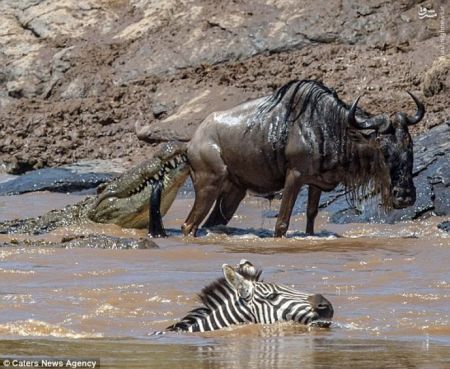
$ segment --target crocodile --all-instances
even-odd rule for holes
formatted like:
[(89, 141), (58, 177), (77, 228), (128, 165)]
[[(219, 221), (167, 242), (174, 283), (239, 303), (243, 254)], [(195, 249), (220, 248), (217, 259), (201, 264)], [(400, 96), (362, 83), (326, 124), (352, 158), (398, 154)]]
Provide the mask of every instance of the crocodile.
[(55, 209), (39, 217), (6, 221), (0, 223), (0, 234), (40, 234), (49, 232), (57, 228), (90, 222), (115, 224), (125, 228), (144, 228), (149, 227), (149, 233), (155, 237), (166, 236), (162, 223), (162, 219), (173, 202), (179, 189), (183, 185), (189, 174), (189, 167), (185, 153), (186, 149), (185, 143), (175, 142), (170, 142), (163, 145), (148, 159), (140, 163), (109, 182), (98, 187), (96, 196), (90, 196), (75, 204), (69, 205), (62, 209)]

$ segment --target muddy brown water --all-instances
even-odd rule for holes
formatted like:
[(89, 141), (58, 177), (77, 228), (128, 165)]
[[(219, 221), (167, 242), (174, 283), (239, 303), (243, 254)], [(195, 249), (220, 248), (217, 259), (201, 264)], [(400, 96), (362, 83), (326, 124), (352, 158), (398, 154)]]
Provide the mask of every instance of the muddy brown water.
[[(247, 196), (229, 227), (212, 233), (203, 232), (199, 238), (181, 238), (179, 228), (193, 202), (190, 196), (178, 197), (164, 220), (171, 237), (155, 241), (161, 248), (143, 250), (67, 249), (56, 247), (0, 247), (0, 357), (64, 357), (101, 358), (102, 367), (121, 368), (167, 367), (194, 368), (259, 368), (265, 367), (340, 368), (450, 368), (450, 244), (448, 235), (435, 227), (443, 219), (438, 217), (393, 225), (370, 225), (364, 224), (336, 225), (327, 223), (327, 214), (318, 215), (318, 237), (304, 237), (304, 216), (294, 217), (286, 239), (271, 238), (275, 220), (263, 217), (265, 210), (278, 208), (278, 203)], [(248, 325), (205, 334), (169, 334), (153, 337), (152, 332), (163, 329), (197, 305), (196, 296), (203, 286), (220, 276), (222, 263), (234, 264), (245, 258), (262, 268), (264, 280), (286, 284), (302, 290), (324, 294), (334, 304), (335, 316), (331, 329), (309, 329), (293, 324), (278, 324), (270, 326)], [(81, 196), (42, 193), (0, 198), (0, 219), (30, 216), (80, 200)], [(145, 237), (145, 231), (125, 230), (109, 225), (85, 225), (56, 230), (50, 234), (33, 238), (56, 242), (67, 234), (95, 232), (127, 237)], [(33, 237), (0, 235), (0, 241)]]

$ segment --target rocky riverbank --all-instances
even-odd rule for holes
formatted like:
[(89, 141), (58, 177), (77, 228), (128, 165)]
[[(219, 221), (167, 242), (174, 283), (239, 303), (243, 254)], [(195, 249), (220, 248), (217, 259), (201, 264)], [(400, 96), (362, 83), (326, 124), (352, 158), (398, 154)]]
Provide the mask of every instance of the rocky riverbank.
[[(132, 0), (64, 0), (53, 2), (38, 0), (5, 0), (0, 3), (0, 127), (0, 164), (3, 172), (14, 173), (77, 162), (81, 160), (122, 158), (136, 164), (152, 150), (152, 144), (171, 139), (188, 140), (199, 123), (210, 112), (230, 107), (247, 99), (266, 94), (291, 79), (319, 79), (336, 90), (344, 101), (351, 102), (359, 93), (366, 92), (361, 105), (371, 112), (413, 111), (411, 101), (404, 91), (409, 89), (423, 99), (427, 107), (427, 116), (414, 133), (419, 133), (447, 120), (450, 115), (448, 70), (450, 59), (442, 39), (440, 2), (407, 0), (392, 2), (376, 0), (366, 4), (335, 0), (305, 1), (279, 0), (238, 1), (186, 0), (148, 1)], [(436, 17), (419, 17), (419, 11), (424, 6), (437, 12)]]

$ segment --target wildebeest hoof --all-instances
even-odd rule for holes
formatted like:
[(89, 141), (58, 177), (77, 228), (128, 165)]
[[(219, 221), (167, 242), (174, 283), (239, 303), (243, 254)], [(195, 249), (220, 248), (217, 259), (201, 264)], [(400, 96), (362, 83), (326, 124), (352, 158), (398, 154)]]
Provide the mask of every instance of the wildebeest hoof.
[(184, 236), (191, 236), (195, 237), (197, 232), (197, 227), (196, 227), (193, 225), (189, 225), (185, 223), (185, 224), (182, 225), (181, 230)]
[(274, 234), (274, 237), (278, 238), (282, 237), (286, 235), (288, 229), (288, 225), (284, 223), (281, 224), (276, 226)]

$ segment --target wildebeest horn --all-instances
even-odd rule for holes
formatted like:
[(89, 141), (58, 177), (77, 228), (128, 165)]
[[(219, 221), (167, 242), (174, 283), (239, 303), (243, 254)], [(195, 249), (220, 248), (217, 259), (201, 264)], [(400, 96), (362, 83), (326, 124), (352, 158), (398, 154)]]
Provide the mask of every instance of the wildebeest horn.
[(371, 129), (383, 132), (388, 130), (390, 126), (389, 122), (381, 116), (377, 116), (363, 120), (358, 118), (356, 115), (357, 105), (361, 96), (361, 94), (355, 101), (352, 105), (349, 111), (348, 117), (348, 121), (350, 125), (357, 129), (361, 129), (362, 130), (367, 129)]
[(348, 118), (348, 122), (352, 127), (357, 128), (359, 129), (360, 127), (356, 119), (356, 111), (357, 105), (361, 97), (361, 95), (359, 95), (352, 105), (349, 111)]
[(351, 107), (349, 111), (348, 118), (348, 123), (352, 126), (357, 129), (378, 129), (382, 123), (370, 118), (365, 120), (359, 119), (356, 115), (357, 105), (361, 97), (361, 94), (354, 102)]
[(408, 125), (412, 125), (416, 124), (421, 121), (425, 113), (425, 109), (424, 106), (411, 92), (407, 91), (407, 92), (412, 98), (416, 104), (417, 108), (416, 114), (414, 116), (405, 118), (407, 119), (407, 121)]

